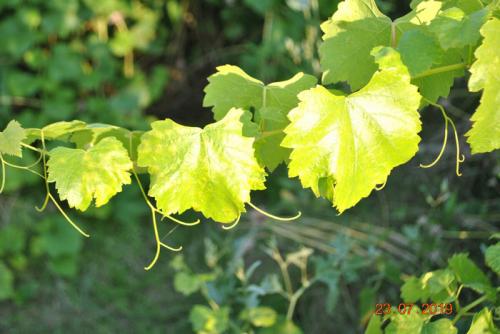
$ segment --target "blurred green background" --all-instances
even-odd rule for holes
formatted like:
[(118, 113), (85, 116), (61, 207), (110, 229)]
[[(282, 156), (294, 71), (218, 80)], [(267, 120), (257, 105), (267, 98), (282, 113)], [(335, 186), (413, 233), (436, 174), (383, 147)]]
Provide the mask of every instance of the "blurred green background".
[[(430, 161), (440, 149), (443, 126), (439, 112), (429, 107), (422, 112), (424, 127), (420, 152), (412, 162), (395, 170), (384, 190), (375, 193), (340, 217), (326, 200), (316, 199), (296, 181), (288, 179), (283, 165), (269, 177), (267, 190), (254, 194), (256, 203), (269, 211), (286, 215), (301, 210), (304, 217), (292, 223), (277, 223), (251, 210), (236, 229), (225, 232), (219, 225), (209, 221), (195, 227), (174, 227), (173, 223), (163, 223), (161, 232), (168, 244), (185, 246), (181, 255), (164, 251), (153, 271), (143, 271), (155, 248), (148, 209), (135, 186), (126, 187), (106, 208), (70, 215), (93, 235), (84, 241), (51, 206), (41, 215), (33, 209), (43, 201), (43, 185), (37, 178), (17, 170), (7, 169), (6, 192), (0, 196), (0, 333), (175, 333), (245, 331), (236, 324), (284, 318), (289, 306), (281, 295), (288, 288), (279, 275), (285, 262), (289, 266), (292, 290), (298, 290), (309, 280), (314, 283), (299, 299), (292, 320), (305, 333), (360, 333), (377, 302), (400, 303), (399, 287), (405, 277), (442, 266), (454, 251), (467, 251), (482, 264), (481, 250), (500, 222), (499, 153), (471, 157), (464, 142), (467, 158), (460, 178), (454, 174), (454, 151), (449, 147), (444, 158), (434, 169), (418, 169), (418, 163)], [(230, 63), (267, 82), (287, 79), (300, 70), (320, 76), (317, 46), (322, 36), (318, 25), (336, 11), (338, 0), (0, 0), (0, 129), (15, 118), (25, 127), (40, 127), (54, 121), (77, 119), (145, 130), (153, 119), (171, 118), (182, 124), (202, 126), (212, 121), (212, 112), (201, 107), (206, 79), (218, 65)], [(480, 97), (468, 94), (464, 79), (460, 79), (444, 104), (462, 136), (471, 125), (468, 120)], [(407, 13), (409, 1), (376, 1), (383, 12), (394, 18)], [(209, 318), (213, 331), (197, 328)], [(280, 266), (275, 260), (278, 255), (284, 259)], [(218, 307), (207, 308), (207, 299)], [(282, 333), (295, 333), (291, 326)]]

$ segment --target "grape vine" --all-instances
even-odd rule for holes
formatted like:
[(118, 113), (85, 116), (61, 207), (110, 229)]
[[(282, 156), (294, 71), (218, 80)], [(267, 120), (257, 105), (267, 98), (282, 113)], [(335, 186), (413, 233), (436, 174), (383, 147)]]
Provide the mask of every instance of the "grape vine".
[[(482, 91), (481, 103), (471, 118), (472, 128), (465, 134), (473, 154), (489, 152), (500, 148), (500, 12), (500, 1), (413, 0), (411, 12), (394, 21), (383, 14), (372, 0), (346, 0), (321, 27), (324, 33), (319, 51), (323, 73), (322, 86), (314, 76), (300, 73), (285, 81), (266, 84), (233, 65), (220, 66), (208, 79), (203, 106), (211, 108), (216, 122), (202, 129), (180, 125), (169, 119), (153, 122), (148, 132), (134, 131), (107, 124), (87, 124), (81, 121), (62, 121), (37, 129), (25, 129), (13, 119), (0, 134), (1, 192), (5, 184), (7, 166), (36, 174), (44, 181), (46, 198), (38, 210), (43, 211), (51, 201), (72, 226), (85, 236), (90, 236), (70, 218), (58, 201), (66, 201), (69, 207), (85, 212), (93, 202), (97, 208), (104, 205), (134, 179), (151, 211), (156, 248), (155, 256), (146, 269), (151, 269), (158, 259), (162, 248), (179, 252), (183, 247), (172, 247), (159, 238), (157, 215), (179, 224), (191, 226), (201, 222), (185, 222), (173, 216), (192, 209), (230, 229), (237, 225), (247, 205), (273, 219), (294, 220), (300, 216), (281, 218), (257, 208), (251, 201), (251, 191), (265, 189), (266, 175), (282, 163), (287, 164), (290, 177), (299, 177), (303, 187), (330, 200), (340, 213), (354, 206), (373, 191), (383, 188), (392, 169), (412, 159), (418, 151), (422, 126), (419, 111), (430, 105), (442, 112), (445, 128), (442, 147), (437, 157), (429, 164), (420, 164), (424, 168), (432, 167), (441, 159), (446, 148), (450, 126), (453, 132), (456, 149), (456, 174), (460, 175), (459, 165), (464, 161), (455, 124), (438, 100), (448, 96), (454, 79), (471, 72), (468, 84), (470, 92)], [(38, 154), (37, 162), (28, 165), (18, 165), (9, 161), (8, 156), (22, 157), (24, 149)], [(148, 174), (151, 182), (148, 191), (141, 183), (139, 174)], [(52, 182), (57, 190), (58, 198), (51, 191)]]

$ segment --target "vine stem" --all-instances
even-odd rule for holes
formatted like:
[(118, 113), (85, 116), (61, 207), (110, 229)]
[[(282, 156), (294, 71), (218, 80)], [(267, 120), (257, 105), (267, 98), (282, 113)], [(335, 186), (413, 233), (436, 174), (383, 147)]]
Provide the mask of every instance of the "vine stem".
[(291, 321), (298, 301), (305, 291), (310, 285), (312, 283), (308, 282), (304, 282), (306, 283), (291, 296), (289, 305), (286, 316), (287, 320)]
[(453, 64), (434, 68), (423, 72), (411, 78), (414, 79), (418, 79), (438, 74), (446, 72), (448, 72), (456, 70), (465, 69), (468, 65), (464, 63), (456, 63), (458, 64)]
[(452, 324), (456, 324), (461, 317), (463, 316), (469, 311), (486, 300), (488, 296), (486, 295), (483, 296), (477, 299), (471, 303), (461, 308), (461, 309), (452, 321)]
[[(46, 163), (46, 158), (45, 154), (46, 150), (45, 142), (44, 133), (42, 129), (40, 129), (40, 133), (42, 146), (42, 152), (41, 150), (43, 165), (43, 174), (46, 191), (46, 196), (44, 201), (41, 207), (40, 208), (36, 207), (35, 208), (36, 210), (40, 212), (44, 211), (46, 207), (48, 204), (50, 196), (50, 190), (48, 182), (47, 170)], [(38, 150), (38, 149), (26, 144), (26, 147), (36, 150)]]

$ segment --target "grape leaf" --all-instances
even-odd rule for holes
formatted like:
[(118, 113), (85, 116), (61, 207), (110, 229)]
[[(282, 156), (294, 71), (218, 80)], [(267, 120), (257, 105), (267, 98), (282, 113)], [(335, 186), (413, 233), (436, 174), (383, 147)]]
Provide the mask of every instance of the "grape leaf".
[(420, 300), (424, 300), (427, 298), (427, 294), (423, 287), (419, 278), (412, 275), (409, 279), (405, 280), (404, 284), (401, 287), (401, 297), (405, 303), (414, 303)]
[(500, 275), (500, 242), (487, 248), (485, 255), (486, 262), (488, 266), (492, 269), (499, 275)]
[(242, 124), (240, 120), (244, 110), (233, 109), (221, 120), (207, 126), (203, 129), (183, 126), (169, 120), (159, 121), (152, 123), (152, 130), (144, 134), (138, 149), (138, 165), (147, 168), (152, 177), (149, 195), (155, 198), (158, 206), (165, 214), (181, 213), (190, 208), (201, 212), (207, 217), (219, 222), (226, 223), (233, 221), (245, 210), (244, 203), (250, 202), (250, 190), (265, 189), (264, 183), (266, 174), (254, 157), (253, 143), (254, 139), (242, 136)]
[(457, 329), (453, 324), (451, 320), (443, 318), (433, 322), (429, 322), (424, 325), (422, 329), (421, 334), (455, 334), (457, 333)]
[(204, 88), (205, 96), (203, 102), (203, 107), (211, 107), (216, 121), (221, 120), (228, 112), (232, 108), (240, 108), (248, 110), (252, 107), (261, 106), (263, 98), (263, 91), (264, 83), (250, 76), (237, 66), (229, 65), (225, 65), (217, 67), (217, 72), (208, 78), (209, 84)]
[[(472, 13), (483, 8), (483, 3), (487, 3), (489, 0), (479, 0), (481, 1), (475, 0), (430, 0), (433, 2), (439, 2), (444, 10), (455, 7), (459, 8), (468, 14)], [(430, 2), (425, 0), (412, 0), (410, 4), (410, 8), (417, 8), (421, 3)]]
[(481, 293), (490, 293), (494, 292), (494, 288), (492, 286), (490, 281), (486, 275), (474, 262), (470, 260), (467, 253), (460, 253), (452, 256), (448, 261), (449, 268), (453, 271), (456, 276), (458, 281), (462, 283), (464, 286), (469, 287)]
[(441, 9), (443, 4), (439, 1), (430, 0), (428, 1), (423, 1), (414, 6), (412, 11), (405, 15), (399, 18), (395, 21), (399, 33), (414, 29), (419, 26), (426, 26), (437, 16)]
[[(428, 100), (435, 102), (441, 97), (447, 97), (454, 82), (454, 79), (463, 75), (465, 69), (459, 68), (455, 70), (435, 73), (429, 75), (421, 76), (417, 75), (412, 79), (412, 83), (418, 86), (421, 95)], [(431, 68), (431, 70), (450, 65), (455, 65), (463, 61), (461, 51), (457, 49), (449, 49), (443, 54), (442, 61)]]
[(491, 311), (486, 307), (479, 312), (474, 315), (472, 322), (467, 334), (477, 334), (494, 333), (498, 331), (493, 331), (497, 328), (494, 323)]
[(43, 132), (43, 138), (47, 140), (54, 140), (69, 141), (70, 136), (73, 132), (86, 127), (86, 123), (78, 120), (74, 120), (69, 122), (65, 121), (56, 122), (46, 126), (41, 129), (36, 128), (32, 128), (26, 129), (27, 138), (27, 142), (31, 143), (36, 140), (40, 140), (42, 137), (42, 130)]
[(190, 312), (189, 319), (192, 325), (193, 330), (197, 333), (202, 334), (207, 334), (224, 333), (228, 329), (230, 321), (229, 317), (230, 309), (227, 307), (222, 307), (219, 309), (213, 310), (206, 306), (202, 305), (195, 305)]
[(409, 314), (395, 314), (391, 317), (391, 321), (385, 330), (385, 334), (421, 334), (425, 323), (426, 317), (419, 312), (414, 311)]
[(393, 22), (378, 11), (374, 2), (367, 0), (354, 0), (342, 2), (343, 11), (334, 14), (332, 18), (322, 25), (324, 42), (320, 48), (321, 65), (324, 71), (323, 80), (324, 84), (346, 81), (354, 91), (366, 84), (377, 68), (370, 54), (373, 47), (380, 46), (397, 45), (402, 57), (403, 63), (409, 68), (411, 76), (416, 78), (411, 82), (418, 86), (421, 93), (425, 98), (434, 102), (441, 96), (447, 96), (454, 78), (463, 74), (463, 70), (448, 71), (420, 77), (426, 70), (439, 67), (463, 62), (461, 53), (454, 49), (444, 52), (434, 35), (429, 31), (429, 24), (434, 20), (442, 6), (441, 2), (433, 1), (426, 1), (419, 3), (413, 11)]
[(438, 15), (431, 23), (429, 28), (437, 37), (443, 49), (460, 48), (467, 46), (475, 46), (481, 37), (479, 31), (481, 27), (487, 19), (490, 11), (486, 8), (481, 9), (469, 15), (459, 8), (453, 7), (440, 12)]
[(377, 67), (370, 53), (373, 48), (381, 45), (386, 46), (390, 45), (392, 38), (392, 20), (381, 13), (373, 0), (348, 0), (339, 4), (339, 10), (327, 21), (321, 27), (324, 33), (323, 42), (319, 49), (321, 65), (323, 72), (322, 83), (327, 84), (343, 81), (348, 82), (353, 90), (357, 90), (368, 82)]
[(399, 41), (397, 49), (400, 52), (403, 63), (407, 66), (411, 76), (413, 77), (431, 68), (435, 64), (442, 62), (443, 52), (434, 36), (423, 29), (413, 29), (404, 34)]
[(131, 183), (129, 171), (134, 168), (127, 151), (119, 141), (109, 136), (87, 150), (58, 147), (49, 152), (50, 158), (47, 163), (48, 167), (48, 182), (55, 182), (60, 198), (68, 201), (69, 206), (84, 211), (89, 207), (94, 198), (97, 207), (104, 205), (117, 193), (122, 190), (122, 185)]
[[(346, 97), (334, 95), (321, 85), (299, 94), (300, 105), (289, 113), (290, 125), (285, 129), (286, 137), (281, 145), (293, 149), (290, 157), (289, 172), (290, 177), (299, 176), (303, 186), (312, 189), (316, 196), (323, 195), (330, 199), (340, 212), (355, 205), (362, 198), (368, 196), (377, 184), (383, 184), (393, 168), (408, 161), (417, 152), (421, 127), (418, 110), (420, 98), (416, 87), (410, 84), (410, 77), (406, 67), (402, 64), (399, 54), (392, 48), (376, 48), (372, 53), (379, 64), (380, 69), (363, 89)], [(320, 191), (320, 183), (327, 184), (331, 191)]]
[(482, 45), (476, 50), (475, 55), (477, 59), (470, 69), (471, 75), (469, 82), (469, 90), (474, 91), (484, 90), (481, 100), (480, 105), (472, 117), (473, 124), (472, 128), (466, 135), (471, 146), (473, 154), (489, 152), (500, 148), (500, 75), (500, 54), (498, 50), (500, 49), (500, 19), (492, 18), (481, 29), (481, 33), (484, 38)]
[(414, 303), (418, 301), (425, 302), (429, 300), (436, 303), (442, 303), (449, 302), (453, 296), (448, 292), (456, 290), (455, 279), (453, 273), (449, 270), (445, 269), (425, 273), (419, 278), (413, 276), (406, 280), (401, 289), (401, 296), (405, 302)]
[(381, 331), (382, 321), (381, 317), (376, 315), (372, 315), (366, 329), (365, 334), (383, 334), (383, 333), (382, 329)]
[(0, 132), (0, 154), (5, 154), (20, 157), (22, 157), (22, 149), (21, 145), (23, 140), (26, 139), (26, 135), (25, 131), (17, 121), (13, 120), (8, 123), (6, 128)]
[(241, 108), (247, 110), (255, 109), (254, 122), (252, 122), (252, 114), (246, 112), (242, 120), (244, 124), (244, 135), (256, 137), (254, 146), (257, 158), (260, 163), (271, 171), (288, 158), (290, 150), (279, 146), (284, 136), (283, 130), (288, 124), (287, 113), (298, 104), (297, 94), (302, 91), (314, 86), (317, 81), (315, 77), (301, 73), (288, 80), (267, 85), (258, 80), (253, 78), (236, 66), (226, 65), (217, 68), (218, 72), (209, 77), (209, 83), (205, 89), (206, 95), (203, 103), (204, 107), (212, 107), (215, 120), (221, 120), (231, 108)]

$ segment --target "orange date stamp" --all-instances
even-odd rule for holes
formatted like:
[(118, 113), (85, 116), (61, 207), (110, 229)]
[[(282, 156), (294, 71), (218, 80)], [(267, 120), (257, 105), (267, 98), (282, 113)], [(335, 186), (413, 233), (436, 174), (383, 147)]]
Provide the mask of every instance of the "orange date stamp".
[(413, 313), (411, 312), (417, 312), (424, 315), (438, 315), (440, 314), (449, 315), (453, 314), (453, 304), (447, 303), (435, 304), (437, 303), (429, 303), (431, 304), (423, 303), (421, 306), (416, 304), (408, 303), (401, 303), (397, 305), (392, 305), (388, 303), (381, 303), (375, 305), (374, 315), (386, 315), (394, 313), (398, 313), (402, 315), (408, 315)]

